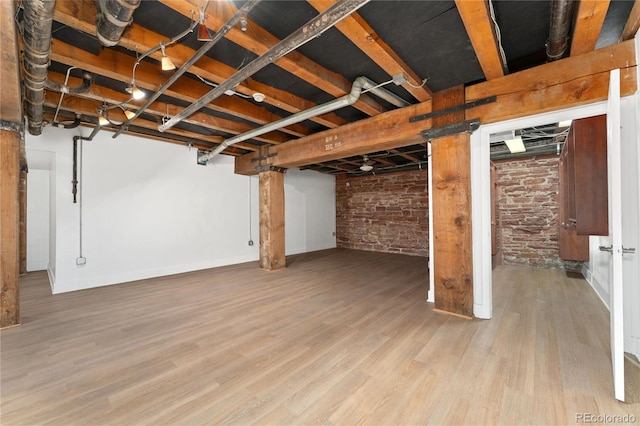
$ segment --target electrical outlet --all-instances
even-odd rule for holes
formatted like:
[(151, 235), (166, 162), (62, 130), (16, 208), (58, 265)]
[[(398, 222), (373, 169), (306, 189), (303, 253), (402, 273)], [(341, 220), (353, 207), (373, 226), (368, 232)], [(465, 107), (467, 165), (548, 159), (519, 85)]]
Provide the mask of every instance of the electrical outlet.
[(85, 265), (86, 263), (86, 258), (84, 257), (78, 257), (76, 260), (76, 264), (79, 265)]

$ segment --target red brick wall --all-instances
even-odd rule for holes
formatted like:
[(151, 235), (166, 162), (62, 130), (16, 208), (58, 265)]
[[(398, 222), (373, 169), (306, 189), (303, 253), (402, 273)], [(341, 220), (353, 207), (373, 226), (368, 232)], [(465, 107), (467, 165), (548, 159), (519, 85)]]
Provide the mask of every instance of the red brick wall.
[(498, 239), (503, 255), (503, 264), (548, 268), (575, 269), (578, 263), (562, 261), (559, 257), (558, 240), (558, 170), (559, 156), (547, 156), (498, 161), (494, 162), (498, 172), (498, 208), (499, 232)]
[(428, 209), (427, 176), (426, 170), (413, 171), (358, 177), (349, 177), (339, 176), (336, 180), (336, 215), (337, 247), (423, 256), (428, 256)]

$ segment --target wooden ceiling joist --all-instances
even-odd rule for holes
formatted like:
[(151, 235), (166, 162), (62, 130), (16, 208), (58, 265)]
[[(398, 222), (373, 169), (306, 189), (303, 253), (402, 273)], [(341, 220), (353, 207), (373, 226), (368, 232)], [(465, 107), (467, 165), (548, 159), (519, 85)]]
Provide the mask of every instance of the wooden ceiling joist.
[[(234, 121), (214, 116), (201, 112), (197, 112), (184, 121), (189, 124), (193, 124), (206, 129), (233, 134), (239, 134), (247, 132), (256, 127), (244, 122)], [(96, 108), (99, 108), (104, 101), (109, 105), (113, 105), (125, 103), (123, 106), (132, 111), (136, 111), (139, 106), (133, 103), (129, 96), (123, 93), (94, 84), (87, 93), (74, 96), (95, 101)], [(154, 115), (159, 118), (176, 114), (180, 110), (177, 106), (156, 101), (147, 108), (146, 113)], [(271, 144), (277, 144), (285, 142), (291, 139), (284, 134), (277, 132), (270, 132), (253, 138), (260, 141)], [(48, 77), (51, 81), (62, 84), (65, 78), (63, 74), (49, 71)], [(68, 84), (72, 87), (79, 84), (80, 78), (70, 77)], [(137, 120), (132, 123), (136, 124)]]
[[(637, 60), (635, 54), (635, 40), (625, 42), (575, 57), (570, 57), (465, 88), (465, 102), (497, 95), (497, 101), (466, 110), (466, 119), (478, 118), (485, 124), (601, 101), (607, 98), (609, 73), (611, 69), (621, 68), (622, 96), (633, 94), (637, 89)], [(421, 143), (420, 131), (431, 128), (431, 120), (411, 122), (411, 118), (431, 111), (431, 101), (392, 111), (340, 127), (311, 135), (276, 146), (270, 147), (262, 152), (259, 160), (257, 154), (247, 154), (236, 159), (235, 169), (238, 174), (255, 174), (255, 167), (266, 162), (276, 167), (294, 167)]]
[[(364, 19), (356, 12), (341, 21), (336, 26), (346, 37), (365, 53), (377, 64), (391, 76), (401, 73), (405, 74), (409, 80), (409, 84), (402, 85), (406, 90), (419, 101), (423, 102), (430, 100), (433, 94), (426, 85), (422, 83), (423, 78), (417, 75), (399, 56), (394, 50), (381, 39)], [(322, 12), (332, 5), (336, 1), (332, 0), (307, 0), (309, 4), (315, 8), (318, 12)]]
[(632, 39), (635, 37), (640, 27), (640, 0), (635, 0), (634, 4), (624, 28), (621, 35), (621, 41), (624, 41)]
[[(275, 62), (276, 65), (324, 91), (336, 97), (340, 97), (350, 92), (352, 83), (341, 75), (327, 69), (296, 51), (294, 51)], [(250, 31), (244, 32), (237, 28), (232, 28), (227, 34), (226, 38), (244, 48), (258, 55), (262, 55), (272, 47), (282, 41), (249, 19), (246, 19), (247, 25)], [(216, 13), (207, 13), (205, 20), (207, 27), (217, 32), (225, 24), (227, 19), (235, 14), (236, 9), (231, 3), (223, 2), (209, 2), (217, 5)], [(188, 0), (158, 0), (162, 3), (185, 16), (190, 17), (193, 10), (198, 10), (198, 4)], [(352, 106), (369, 115), (375, 115), (385, 111), (383, 107), (369, 96), (364, 95)]]
[[(65, 0), (57, 3), (53, 19), (87, 34), (94, 34), (96, 10), (94, 2), (85, 0)], [(249, 97), (258, 91), (266, 96), (264, 102), (291, 113), (295, 113), (313, 107), (315, 103), (251, 79), (247, 79), (244, 83), (237, 87), (236, 91)], [(133, 51), (141, 53), (159, 45), (160, 42), (165, 41), (167, 37), (144, 28), (134, 23), (126, 29), (118, 45)], [(236, 97), (230, 98), (224, 97), (215, 101), (211, 106), (226, 104), (225, 108), (232, 108), (229, 112), (255, 122), (265, 123), (275, 121), (280, 117), (275, 119), (261, 120), (260, 116), (273, 114), (247, 101)], [(219, 83), (225, 80), (235, 73), (235, 69), (209, 57), (204, 56), (189, 71), (214, 83)], [(178, 66), (182, 65), (196, 52), (192, 49), (178, 44), (167, 49), (173, 62)], [(319, 124), (331, 128), (344, 124), (345, 120), (332, 113), (310, 119)], [(300, 135), (308, 133), (300, 130), (303, 126), (298, 125), (287, 126)], [(162, 59), (159, 51), (148, 56), (158, 61)], [(167, 79), (162, 77), (160, 83), (155, 85), (154, 90)], [(127, 82), (131, 80), (131, 68), (130, 70)], [(189, 10), (193, 9), (194, 5), (188, 5)]]
[[(64, 96), (61, 106), (61, 109), (68, 112), (92, 117), (98, 119), (98, 114), (96, 108), (96, 102), (72, 96)], [(209, 136), (196, 133), (181, 129), (173, 129), (169, 134), (180, 136), (192, 140), (195, 144), (201, 141), (203, 147), (211, 148), (222, 142), (222, 138), (218, 136)], [(138, 117), (132, 125), (157, 132), (157, 122)], [(57, 108), (59, 100), (59, 94), (52, 92), (46, 92), (45, 97), (45, 106), (53, 109)], [(115, 122), (124, 122), (126, 118), (120, 109), (116, 108), (109, 111), (111, 120)], [(258, 148), (249, 144), (236, 144), (237, 147), (248, 151), (257, 151)]]
[(490, 13), (489, 5), (487, 0), (455, 0), (456, 6), (461, 17), (481, 67), (486, 79), (490, 80), (504, 76), (506, 71), (500, 51), (500, 46), (494, 28), (493, 20)]
[(570, 51), (572, 56), (580, 55), (594, 50), (601, 32), (609, 6), (611, 0), (582, 0), (578, 2), (576, 17)]

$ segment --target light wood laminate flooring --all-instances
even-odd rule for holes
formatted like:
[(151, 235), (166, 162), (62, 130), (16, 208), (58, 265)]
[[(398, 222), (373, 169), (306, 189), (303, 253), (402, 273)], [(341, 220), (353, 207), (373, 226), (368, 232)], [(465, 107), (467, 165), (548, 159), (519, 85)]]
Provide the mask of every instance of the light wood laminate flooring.
[(576, 424), (577, 414), (606, 415), (634, 415), (640, 424), (640, 404), (623, 404), (613, 400), (608, 313), (586, 282), (561, 271), (501, 266), (494, 272), (494, 319), (470, 321), (434, 312), (428, 302), (426, 258), (338, 249), (288, 257), (287, 270), (268, 273), (259, 270), (256, 262), (51, 296), (45, 273), (30, 273), (21, 280), (22, 326), (1, 331), (1, 424), (120, 425), (199, 424), (359, 424), (382, 425), (419, 424)]

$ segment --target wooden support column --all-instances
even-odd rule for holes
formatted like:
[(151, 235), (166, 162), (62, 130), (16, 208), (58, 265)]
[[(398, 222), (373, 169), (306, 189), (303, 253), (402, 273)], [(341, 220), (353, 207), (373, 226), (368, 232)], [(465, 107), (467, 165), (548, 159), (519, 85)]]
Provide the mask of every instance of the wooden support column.
[(259, 232), (260, 238), (260, 268), (269, 271), (281, 269), (286, 267), (285, 252), (285, 217), (284, 194), (284, 175), (283, 171), (277, 170), (267, 170), (259, 173), (259, 192), (260, 228)]
[[(471, 224), (470, 148), (470, 134), (463, 132), (431, 140), (432, 184), (433, 209), (434, 257), (433, 265), (434, 271), (434, 292), (435, 310), (467, 318), (473, 318), (473, 282)], [(434, 111), (464, 104), (464, 88), (460, 86), (443, 92), (436, 93), (433, 101)], [(465, 112), (461, 111), (433, 119), (433, 128), (463, 121)]]
[(14, 20), (15, 12), (15, 2), (0, 1), (0, 94), (0, 164), (0, 328), (10, 327), (19, 324), (19, 200), (20, 150), (23, 129), (19, 72), (19, 62), (16, 27)]

